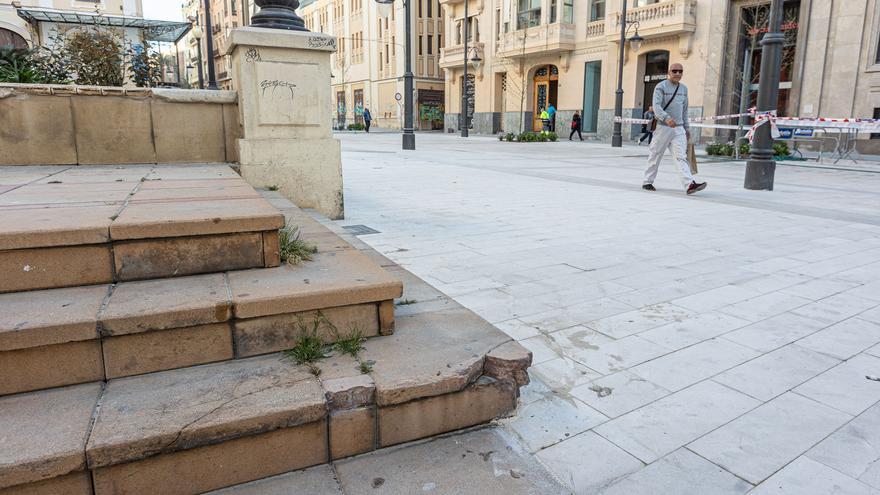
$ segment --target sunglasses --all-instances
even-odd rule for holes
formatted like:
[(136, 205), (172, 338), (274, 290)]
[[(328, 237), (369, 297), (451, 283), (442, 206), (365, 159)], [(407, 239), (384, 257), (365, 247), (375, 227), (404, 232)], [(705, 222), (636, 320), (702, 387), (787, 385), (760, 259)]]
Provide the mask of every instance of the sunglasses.
[(671, 73), (678, 74), (683, 74), (683, 70), (670, 70)]

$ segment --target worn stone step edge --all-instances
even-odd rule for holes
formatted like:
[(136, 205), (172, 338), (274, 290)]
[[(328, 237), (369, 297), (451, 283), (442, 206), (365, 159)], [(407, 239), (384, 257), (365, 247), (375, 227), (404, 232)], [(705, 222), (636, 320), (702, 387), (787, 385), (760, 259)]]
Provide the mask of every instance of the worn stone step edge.
[(278, 230), (272, 230), (118, 241), (99, 245), (93, 244), (0, 251), (0, 270), (8, 275), (0, 284), (0, 293), (9, 293), (81, 286), (93, 284), (158, 279), (245, 269), (277, 267), (280, 263)]
[[(17, 442), (28, 443), (31, 452), (44, 445), (48, 450), (26, 459), (5, 459), (0, 464), (0, 489), (32, 483), (79, 482), (76, 473), (88, 469), (92, 471), (96, 493), (196, 493), (232, 485), (490, 421), (512, 412), (532, 354), (513, 341), (487, 353), (481, 376), (454, 392), (383, 406), (376, 404), (376, 386), (370, 375), (332, 368), (333, 360), (321, 364), (322, 373), (315, 379), (301, 366), (289, 365), (288, 371), (271, 363), (258, 378), (273, 381), (269, 387), (240, 390), (242, 395), (223, 398), (221, 405), (196, 403), (189, 416), (176, 418), (177, 426), (162, 428), (162, 411), (184, 406), (172, 396), (181, 386), (204, 385), (205, 376), (222, 376), (224, 380), (252, 379), (247, 366), (263, 367), (278, 355), (112, 380), (90, 401), (85, 399), (79, 425), (66, 425), (61, 435), (54, 431), (49, 439), (35, 434), (41, 422), (56, 419), (52, 410), (15, 415), (15, 401), (38, 399), (88, 386), (67, 387), (0, 398), (0, 422), (13, 426), (8, 455), (28, 450), (15, 448)], [(319, 428), (321, 440), (310, 447), (324, 453), (295, 466), (286, 465), (280, 470), (270, 462), (268, 471), (252, 464), (253, 471), (221, 484), (190, 486), (198, 480), (186, 480), (187, 464), (217, 463), (226, 442), (239, 446), (247, 438), (263, 439), (275, 450), (271, 438), (293, 429), (310, 425)], [(300, 403), (275, 392), (299, 387), (305, 395)], [(163, 481), (150, 478), (172, 469), (174, 485), (161, 486)], [(70, 438), (82, 438), (80, 455), (70, 450)], [(256, 458), (277, 457), (277, 451), (264, 451), (254, 454)], [(247, 401), (262, 400), (248, 415)], [(52, 448), (66, 443), (69, 448), (53, 453)], [(202, 391), (193, 391), (191, 400), (203, 398)], [(261, 440), (246, 448), (258, 451)], [(231, 383), (219, 383), (215, 388), (230, 388)], [(146, 407), (139, 408), (136, 401), (146, 401)], [(242, 384), (235, 383), (232, 390), (239, 390)], [(311, 449), (297, 444), (298, 451)]]

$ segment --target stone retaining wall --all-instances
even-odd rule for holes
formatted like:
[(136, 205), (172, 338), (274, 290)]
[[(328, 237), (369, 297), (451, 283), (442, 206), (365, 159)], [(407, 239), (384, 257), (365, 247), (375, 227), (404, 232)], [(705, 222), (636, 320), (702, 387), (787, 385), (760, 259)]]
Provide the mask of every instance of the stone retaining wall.
[(49, 165), (146, 163), (238, 162), (237, 140), (240, 135), (236, 93), (231, 91), (102, 87), (62, 85), (0, 84), (0, 165)]

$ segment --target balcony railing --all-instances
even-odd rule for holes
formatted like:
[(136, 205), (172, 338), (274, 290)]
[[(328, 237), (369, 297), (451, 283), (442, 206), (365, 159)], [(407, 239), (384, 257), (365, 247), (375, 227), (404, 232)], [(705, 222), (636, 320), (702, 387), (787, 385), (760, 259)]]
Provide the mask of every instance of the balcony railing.
[(508, 57), (519, 57), (539, 53), (554, 53), (574, 50), (576, 41), (576, 28), (574, 24), (555, 23), (553, 24), (541, 25), (506, 33), (500, 38), (498, 51), (501, 56)]
[(587, 40), (604, 37), (605, 29), (605, 21), (603, 18), (602, 20), (594, 21), (587, 24), (586, 36)]
[[(627, 22), (639, 22), (639, 30), (641, 35), (661, 35), (678, 34), (682, 32), (694, 32), (696, 25), (696, 16), (697, 0), (672, 0), (633, 9), (627, 12)], [(617, 36), (620, 30), (621, 14), (618, 12), (613, 14), (613, 29), (611, 34)]]

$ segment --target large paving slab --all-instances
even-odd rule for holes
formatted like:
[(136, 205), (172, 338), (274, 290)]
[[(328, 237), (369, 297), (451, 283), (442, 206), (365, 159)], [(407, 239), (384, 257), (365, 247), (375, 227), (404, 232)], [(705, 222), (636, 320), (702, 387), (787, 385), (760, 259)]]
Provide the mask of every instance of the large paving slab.
[(188, 449), (220, 442), (225, 440), (318, 421), (325, 416), (323, 392), (317, 379), (304, 367), (297, 366), (276, 355), (260, 357), (108, 381), (87, 448), (89, 467), (95, 468), (130, 462), (154, 455)]
[(53, 478), (86, 469), (86, 460), (84, 450), (94, 408), (101, 392), (100, 384), (95, 383), (56, 389), (51, 391), (0, 398), (0, 466), (0, 490), (7, 487)]

